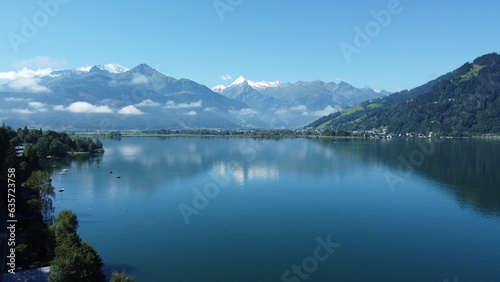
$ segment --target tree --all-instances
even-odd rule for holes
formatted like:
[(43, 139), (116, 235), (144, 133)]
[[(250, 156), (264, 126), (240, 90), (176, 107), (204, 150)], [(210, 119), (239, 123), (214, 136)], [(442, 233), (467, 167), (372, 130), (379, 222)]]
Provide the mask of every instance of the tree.
[(350, 135), (349, 132), (348, 132), (344, 130), (341, 129), (337, 131), (336, 134), (338, 136), (348, 136)]
[(23, 242), (25, 247), (21, 246), (19, 250), (17, 249), (20, 245), (16, 246), (16, 262), (18, 254), (20, 257), (20, 262), (19, 266), (24, 267), (40, 267), (48, 265), (54, 258), (55, 239), (52, 231), (48, 227), (48, 225), (40, 220), (33, 220), (24, 223), (22, 227), (25, 235)]
[(55, 256), (51, 263), (51, 269), (48, 277), (53, 281), (84, 281), (95, 282), (105, 281), (105, 276), (102, 271), (103, 262), (101, 258), (98, 254), (89, 244), (82, 242), (76, 232), (78, 227), (78, 220), (76, 215), (68, 210), (60, 212), (51, 228), (54, 232), (56, 241)]
[(130, 276), (128, 276), (124, 273), (118, 273), (116, 270), (112, 275), (112, 282), (134, 282), (134, 277)]
[[(72, 235), (76, 235), (77, 230), (78, 226), (78, 220), (76, 215), (72, 211), (68, 210), (62, 210), (54, 220), (54, 225), (51, 226), (51, 228), (54, 232), (56, 237), (56, 241), (59, 243), (63, 241), (68, 237), (75, 237)], [(80, 241), (79, 237), (76, 241)]]
[(68, 146), (62, 143), (59, 139), (55, 139), (55, 140), (51, 142), (49, 149), (49, 154), (55, 156), (59, 157), (63, 157), (66, 156), (67, 152)]
[(49, 273), (49, 277), (51, 280), (56, 282), (61, 281), (69, 281), (96, 282), (105, 281), (105, 276), (102, 271), (103, 264), (102, 260), (95, 250), (91, 246), (86, 243), (79, 243), (65, 240), (56, 247), (55, 257), (51, 264), (51, 269)]
[(95, 142), (95, 145), (97, 149), (102, 149), (103, 147), (103, 145), (101, 141), (97, 138)]
[(55, 196), (54, 189), (51, 183), (50, 175), (46, 172), (40, 171), (34, 171), (31, 175), (26, 182), (26, 184), (29, 188), (31, 193), (31, 198), (27, 201), (28, 205), (32, 208), (35, 213), (40, 213), (42, 216), (45, 222), (51, 223), (53, 218), (53, 212), (54, 210), (52, 202), (52, 197)]
[(35, 144), (37, 141), (41, 136), (41, 132), (35, 129), (30, 131), (29, 132), (25, 137), (24, 142), (28, 143)]
[(49, 136), (43, 136), (38, 139), (36, 143), (36, 146), (39, 156), (44, 157), (48, 155), (49, 153), (50, 145), (52, 141), (52, 138)]

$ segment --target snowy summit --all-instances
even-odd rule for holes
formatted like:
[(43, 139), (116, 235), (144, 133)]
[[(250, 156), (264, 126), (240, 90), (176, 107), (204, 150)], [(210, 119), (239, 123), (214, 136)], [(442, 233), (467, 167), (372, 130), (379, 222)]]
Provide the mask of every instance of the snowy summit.
[(223, 85), (219, 85), (212, 88), (212, 91), (219, 93), (221, 93), (226, 89), (233, 86), (240, 85), (246, 83), (256, 90), (260, 91), (267, 88), (273, 87), (277, 87), (281, 85), (281, 81), (270, 82), (264, 81), (258, 82), (250, 81), (245, 78), (242, 76), (240, 76), (232, 83), (228, 86)]
[(96, 67), (100, 69), (101, 70), (106, 71), (110, 73), (116, 74), (125, 72), (129, 70), (129, 69), (124, 67), (120, 65), (115, 63), (110, 63), (112, 64), (100, 65), (96, 65), (94, 66), (82, 67), (75, 70), (79, 71), (88, 72), (94, 67)]

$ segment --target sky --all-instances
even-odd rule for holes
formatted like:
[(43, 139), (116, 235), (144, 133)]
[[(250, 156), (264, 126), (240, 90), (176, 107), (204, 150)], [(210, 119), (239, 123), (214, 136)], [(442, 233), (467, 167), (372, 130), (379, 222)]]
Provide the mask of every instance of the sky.
[(284, 0), (267, 1), (259, 0), (173, 0), (163, 1), (107, 0), (60, 0), (16, 1), (0, 0), (0, 83), (6, 83), (13, 77), (42, 75), (46, 69), (68, 69), (99, 64), (117, 63), (129, 69), (144, 62), (164, 74), (178, 79), (187, 78), (210, 87), (222, 84), (227, 85), (240, 76), (253, 81), (273, 81), (290, 82), (320, 80), (331, 82), (345, 81), (357, 87), (366, 87), (394, 92), (403, 89), (411, 89), (453, 70), (483, 54), (500, 51), (500, 1), (450, 1), (374, 0), (370, 1)]

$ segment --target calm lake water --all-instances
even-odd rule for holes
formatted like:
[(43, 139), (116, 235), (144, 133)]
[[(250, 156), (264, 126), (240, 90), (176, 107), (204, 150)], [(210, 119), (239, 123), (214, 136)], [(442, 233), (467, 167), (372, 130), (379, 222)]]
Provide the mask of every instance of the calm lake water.
[(69, 168), (69, 172), (62, 176), (54, 172), (53, 183), (56, 188), (63, 186), (66, 192), (58, 193), (55, 200), (56, 212), (71, 208), (79, 218), (79, 235), (99, 252), (106, 264), (106, 271), (118, 269), (136, 277), (136, 281), (455, 281), (500, 281), (500, 141), (476, 140), (402, 140), (380, 141), (313, 139), (262, 140), (214, 138), (124, 138), (120, 140), (102, 140), (107, 153), (90, 161), (88, 157), (56, 164), (58, 169)]

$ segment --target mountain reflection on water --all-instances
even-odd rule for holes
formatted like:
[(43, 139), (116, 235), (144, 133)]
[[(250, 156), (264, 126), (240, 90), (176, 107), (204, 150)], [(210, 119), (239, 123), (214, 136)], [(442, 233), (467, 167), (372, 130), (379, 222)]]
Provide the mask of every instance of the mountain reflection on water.
[[(140, 140), (135, 138), (124, 138), (120, 140), (105, 140), (105, 155), (100, 157), (78, 156), (72, 160), (66, 159), (59, 160), (61, 166), (69, 166), (71, 161), (76, 162), (77, 170), (85, 167), (99, 165), (102, 170), (111, 169), (118, 175), (122, 172), (123, 181), (135, 189), (151, 189), (166, 181), (176, 181), (208, 173), (214, 177), (228, 177), (238, 185), (242, 185), (249, 181), (278, 179), (283, 174), (334, 175), (340, 179), (354, 168), (359, 169), (366, 165), (381, 165), (380, 176), (388, 178), (388, 189), (403, 189), (405, 180), (412, 177), (422, 176), (447, 185), (440, 186), (463, 205), (469, 206), (482, 213), (500, 215), (500, 141), (480, 139), (414, 139), (392, 140), (326, 139), (322, 138), (310, 139), (292, 139), (274, 140), (211, 138), (173, 138), (148, 138)], [(93, 182), (104, 181), (96, 176), (88, 179), (89, 183), (83, 186), (91, 187)], [(148, 179), (148, 185), (144, 185), (143, 179), (146, 174)], [(395, 184), (390, 188), (392, 180)]]

